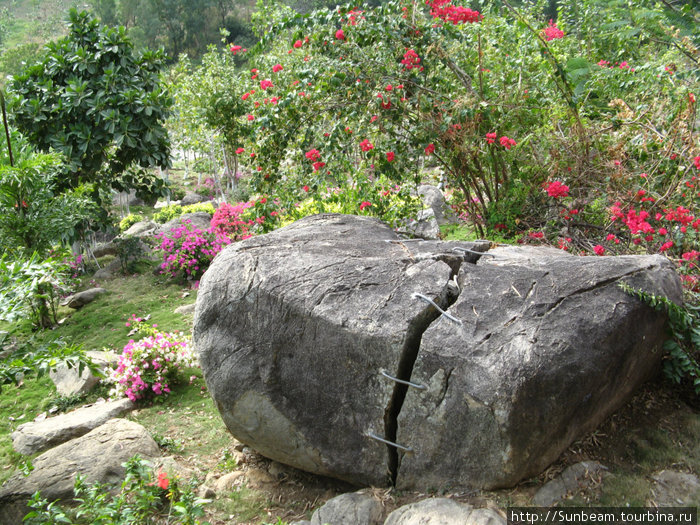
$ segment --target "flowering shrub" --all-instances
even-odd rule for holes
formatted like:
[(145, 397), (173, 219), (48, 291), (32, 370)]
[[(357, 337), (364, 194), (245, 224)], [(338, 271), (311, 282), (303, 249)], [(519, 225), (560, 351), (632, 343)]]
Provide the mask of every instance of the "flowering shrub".
[(177, 476), (172, 476), (162, 470), (155, 474), (150, 463), (136, 455), (125, 463), (126, 475), (117, 494), (110, 497), (111, 487), (97, 483), (89, 484), (81, 475), (77, 476), (74, 485), (75, 500), (79, 504), (74, 508), (64, 509), (55, 502), (51, 502), (41, 497), (40, 492), (35, 493), (27, 505), (32, 509), (23, 522), (29, 525), (45, 525), (59, 523), (70, 523), (76, 525), (92, 525), (98, 523), (107, 523), (115, 525), (122, 525), (158, 523), (167, 523), (183, 525), (195, 525), (200, 523), (199, 518), (205, 516), (203, 505), (209, 501), (195, 497), (195, 483), (186, 483)]
[[(137, 341), (130, 340), (123, 350), (117, 366), (107, 380), (115, 385), (110, 392), (110, 396), (125, 396), (134, 401), (151, 397), (165, 395), (170, 392), (170, 388), (178, 379), (178, 374), (182, 369), (196, 366), (196, 359), (190, 347), (190, 342), (188, 337), (181, 333), (166, 333), (158, 331), (155, 326), (145, 330), (151, 334)], [(141, 320), (132, 316), (132, 320), (138, 324)]]
[(169, 273), (172, 277), (181, 276), (188, 280), (196, 280), (205, 272), (216, 255), (221, 251), (223, 247), (231, 243), (232, 239), (222, 231), (211, 228), (205, 231), (191, 225), (191, 221), (185, 221), (185, 223), (167, 232), (157, 234), (156, 239), (161, 243), (155, 248), (163, 252), (163, 261), (161, 265), (161, 273)]

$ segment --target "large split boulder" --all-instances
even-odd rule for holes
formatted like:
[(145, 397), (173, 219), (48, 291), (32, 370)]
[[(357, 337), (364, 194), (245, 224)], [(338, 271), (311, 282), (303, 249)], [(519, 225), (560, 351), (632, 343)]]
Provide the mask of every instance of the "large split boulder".
[(389, 228), (375, 219), (337, 215), (320, 215), (306, 218), (280, 230), (229, 246), (216, 260), (202, 280), (195, 315), (194, 340), (209, 389), (228, 428), (236, 438), (272, 459), (313, 472), (368, 486), (394, 482), (403, 488), (426, 489), (449, 486), (490, 488), (511, 485), (546, 468), (576, 437), (591, 429), (629, 398), (634, 389), (659, 367), (665, 317), (620, 289), (620, 282), (680, 301), (680, 281), (664, 257), (575, 257), (564, 254), (493, 250), (482, 256), (489, 243), (402, 240)]

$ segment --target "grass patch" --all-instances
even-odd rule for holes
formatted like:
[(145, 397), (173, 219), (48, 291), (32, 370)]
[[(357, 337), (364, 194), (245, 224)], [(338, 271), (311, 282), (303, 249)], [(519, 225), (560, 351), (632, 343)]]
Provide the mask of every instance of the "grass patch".
[(262, 523), (264, 518), (268, 518), (266, 509), (269, 505), (269, 503), (263, 494), (245, 487), (241, 487), (222, 495), (225, 496), (216, 500), (211, 505), (216, 512), (228, 516), (232, 523), (244, 523), (255, 522)]
[[(100, 284), (109, 291), (99, 296), (96, 300), (78, 310), (73, 310), (61, 307), (58, 318), (65, 317), (65, 321), (53, 330), (42, 331), (35, 334), (36, 340), (40, 342), (61, 338), (68, 343), (82, 344), (85, 350), (99, 350), (106, 347), (119, 352), (129, 340), (128, 334), (130, 330), (125, 324), (133, 313), (141, 317), (151, 315), (149, 322), (157, 325), (163, 331), (190, 331), (192, 326), (192, 317), (174, 313), (175, 308), (194, 302), (197, 292), (184, 288), (180, 285), (149, 274), (142, 274), (110, 280)], [(31, 327), (28, 322), (14, 326), (13, 335), (26, 338), (31, 335)]]
[(37, 379), (28, 379), (19, 386), (5, 385), (0, 393), (0, 462), (0, 484), (4, 483), (21, 463), (25, 457), (14, 451), (10, 435), (20, 424), (32, 421), (35, 417), (47, 409), (52, 400), (56, 397), (56, 389), (48, 376)]
[(170, 395), (132, 413), (129, 418), (149, 429), (149, 433), (177, 442), (179, 446), (178, 456), (191, 457), (200, 456), (210, 458), (219, 457), (230, 444), (232, 439), (220, 417), (213, 401), (204, 387), (201, 371), (197, 368), (184, 371), (183, 376), (196, 376), (191, 384), (181, 384), (174, 387)]

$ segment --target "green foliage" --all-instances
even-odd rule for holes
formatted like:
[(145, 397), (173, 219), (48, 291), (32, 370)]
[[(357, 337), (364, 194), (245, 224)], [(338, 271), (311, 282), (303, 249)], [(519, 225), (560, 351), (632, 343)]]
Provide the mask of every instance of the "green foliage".
[(145, 220), (143, 215), (139, 214), (130, 214), (125, 217), (119, 222), (119, 228), (121, 232), (128, 230), (132, 226), (137, 223)]
[(169, 141), (163, 124), (172, 102), (167, 92), (162, 89), (159, 74), (165, 58), (161, 52), (135, 53), (123, 27), (117, 29), (102, 27), (85, 12), (70, 10), (70, 36), (47, 45), (41, 63), (30, 66), (21, 74), (13, 78), (10, 88), (13, 96), (14, 123), (42, 151), (55, 150), (63, 153), (66, 161), (59, 189), (74, 188), (86, 182), (121, 191), (134, 188), (139, 196), (160, 194), (164, 183), (151, 172), (131, 168), (136, 167), (169, 166)]
[(187, 525), (200, 524), (199, 518), (204, 516), (203, 504), (209, 502), (196, 497), (193, 485), (182, 482), (164, 472), (154, 473), (150, 464), (137, 455), (124, 464), (126, 475), (116, 496), (111, 497), (108, 485), (87, 483), (83, 477), (78, 474), (74, 486), (75, 499), (78, 503), (77, 507), (63, 510), (56, 502), (51, 503), (41, 497), (39, 492), (35, 493), (29, 503), (29, 507), (33, 509), (25, 518), (27, 525), (46, 525), (60, 523), (92, 525), (98, 523), (109, 525), (150, 525), (158, 523), (167, 518), (168, 523)]
[[(32, 342), (23, 343), (7, 357), (0, 361), (0, 386), (10, 384), (18, 384), (26, 378), (32, 376), (41, 377), (61, 364), (71, 368), (77, 368), (81, 374), (86, 368), (96, 375), (101, 377), (102, 373), (85, 354), (80, 346), (67, 344), (61, 340), (55, 340), (49, 343), (36, 346)], [(0, 343), (5, 343), (1, 339)]]
[(14, 134), (11, 141), (14, 161), (10, 166), (7, 149), (2, 147), (0, 155), (0, 246), (5, 252), (20, 255), (25, 252), (37, 251), (43, 254), (48, 252), (54, 245), (60, 243), (69, 244), (81, 236), (82, 232), (97, 214), (97, 207), (89, 196), (90, 188), (83, 186), (65, 191), (59, 190), (60, 180), (60, 157), (53, 153), (45, 154), (37, 154), (20, 136)]
[(144, 255), (145, 253), (143, 244), (140, 238), (128, 235), (117, 238), (113, 241), (116, 245), (117, 253), (122, 271), (125, 274), (132, 270), (134, 263)]
[(28, 316), (36, 326), (42, 328), (49, 328), (57, 323), (57, 306), (62, 294), (66, 294), (71, 290), (72, 284), (70, 280), (70, 268), (63, 257), (51, 257), (44, 259), (36, 252), (24, 260), (10, 260), (5, 253), (0, 258), (0, 320), (11, 322)]
[(679, 384), (687, 382), (693, 387), (696, 395), (700, 397), (700, 304), (699, 297), (695, 297), (698, 304), (677, 305), (665, 297), (655, 295), (633, 288), (625, 283), (620, 283), (620, 287), (627, 293), (636, 297), (651, 307), (659, 311), (665, 311), (668, 315), (671, 338), (665, 342), (664, 349), (668, 354), (663, 370), (666, 377), (674, 383)]
[(204, 212), (213, 215), (216, 210), (211, 202), (205, 202), (203, 203), (197, 203), (190, 205), (183, 206), (177, 205), (171, 205), (162, 208), (152, 216), (153, 220), (159, 223), (166, 223), (182, 215), (187, 213)]

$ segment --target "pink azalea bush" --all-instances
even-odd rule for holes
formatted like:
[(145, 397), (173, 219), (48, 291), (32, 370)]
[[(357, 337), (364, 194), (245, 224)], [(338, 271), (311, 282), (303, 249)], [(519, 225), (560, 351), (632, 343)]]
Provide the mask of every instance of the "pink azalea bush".
[(172, 277), (182, 276), (189, 280), (198, 279), (207, 269), (216, 255), (227, 245), (233, 242), (231, 238), (223, 232), (212, 228), (204, 231), (194, 226), (187, 220), (184, 224), (167, 232), (156, 235), (156, 239), (161, 242), (156, 248), (163, 252), (163, 261), (161, 265), (161, 273), (169, 273)]
[(111, 397), (128, 397), (131, 401), (135, 401), (155, 396), (163, 396), (169, 394), (172, 385), (178, 380), (178, 372), (184, 369), (197, 366), (195, 356), (191, 349), (189, 338), (181, 332), (167, 333), (156, 330), (155, 325), (146, 330), (152, 334), (137, 341), (131, 339), (125, 347), (119, 359), (117, 368), (108, 376), (108, 381), (114, 384), (110, 392)]

